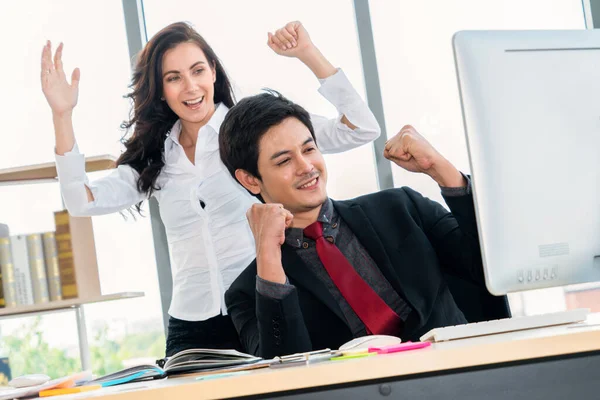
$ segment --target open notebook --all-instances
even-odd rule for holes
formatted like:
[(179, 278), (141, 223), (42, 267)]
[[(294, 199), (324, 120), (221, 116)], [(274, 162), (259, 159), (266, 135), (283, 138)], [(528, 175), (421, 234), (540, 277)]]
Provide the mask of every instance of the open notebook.
[(85, 384), (99, 384), (103, 386), (110, 386), (140, 380), (163, 378), (170, 375), (176, 374), (209, 371), (212, 370), (227, 370), (257, 363), (263, 359), (233, 350), (207, 349), (188, 349), (180, 352), (170, 357), (157, 361), (157, 365), (140, 365), (129, 368), (98, 378)]

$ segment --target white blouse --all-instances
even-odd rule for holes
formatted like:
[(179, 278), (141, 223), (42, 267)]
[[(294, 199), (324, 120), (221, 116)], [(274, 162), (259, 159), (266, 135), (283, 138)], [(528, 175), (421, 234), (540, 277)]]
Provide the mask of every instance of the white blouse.
[[(245, 216), (246, 211), (257, 200), (235, 181), (221, 161), (218, 146), (218, 132), (228, 110), (224, 104), (218, 104), (209, 122), (199, 130), (194, 164), (190, 162), (179, 142), (181, 123), (176, 121), (165, 142), (165, 165), (156, 182), (161, 189), (152, 193), (159, 203), (160, 215), (165, 227), (169, 248), (173, 281), (173, 291), (169, 314), (176, 318), (189, 321), (204, 320), (226, 312), (224, 293), (243, 270), (255, 257), (254, 239)], [(85, 172), (85, 159), (76, 146), (63, 156), (55, 155), (61, 191), (65, 204), (71, 215), (78, 216), (100, 215), (124, 210), (147, 198), (137, 190), (138, 173), (128, 165), (119, 165), (109, 176), (89, 182)], [(311, 115), (318, 146), (325, 153), (341, 152), (372, 141), (380, 135), (380, 128), (372, 113), (348, 80), (341, 69), (335, 74), (321, 81), (320, 93), (337, 108), (339, 116), (334, 119)], [(356, 127), (354, 131), (340, 121), (343, 114)], [(94, 202), (88, 202), (85, 185), (93, 192)]]

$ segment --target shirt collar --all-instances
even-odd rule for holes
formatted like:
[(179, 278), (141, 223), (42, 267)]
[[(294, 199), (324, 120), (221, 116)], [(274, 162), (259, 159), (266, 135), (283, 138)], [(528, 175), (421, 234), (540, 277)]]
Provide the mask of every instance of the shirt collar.
[[(336, 217), (336, 213), (330, 198), (327, 198), (323, 204), (319, 213), (317, 220), (322, 223), (325, 236), (335, 236), (334, 230), (337, 233), (337, 229), (331, 229), (331, 225)], [(296, 248), (300, 248), (304, 240), (303, 228), (288, 228), (286, 231), (286, 236), (285, 243)]]
[(216, 106), (215, 112), (209, 121), (207, 125), (212, 128), (215, 133), (218, 134), (220, 130), (220, 127), (229, 109), (226, 105), (222, 103), (218, 103)]
[[(215, 107), (215, 111), (206, 125), (199, 129), (207, 127), (213, 130), (217, 134), (219, 133), (220, 127), (229, 109), (227, 106), (222, 103), (218, 103)], [(175, 144), (180, 146), (179, 138), (180, 136), (182, 127), (180, 118), (174, 124), (171, 129), (166, 139), (165, 147), (165, 151), (172, 149)]]

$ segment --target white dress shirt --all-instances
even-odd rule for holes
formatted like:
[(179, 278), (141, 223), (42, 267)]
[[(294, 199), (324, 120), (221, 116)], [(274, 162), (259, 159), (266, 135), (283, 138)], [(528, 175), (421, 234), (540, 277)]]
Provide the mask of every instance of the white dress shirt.
[[(165, 141), (165, 165), (155, 183), (162, 189), (151, 194), (157, 199), (169, 246), (173, 283), (173, 291), (169, 314), (176, 318), (188, 321), (204, 320), (226, 312), (224, 294), (231, 284), (255, 257), (254, 239), (244, 214), (257, 200), (235, 181), (221, 161), (218, 148), (218, 132), (228, 110), (224, 104), (217, 104), (215, 112), (207, 124), (199, 130), (195, 155), (195, 165), (190, 162), (179, 142), (181, 123), (177, 120)], [(147, 198), (145, 194), (139, 192), (136, 185), (139, 174), (128, 165), (119, 165), (109, 176), (90, 182), (85, 174), (85, 159), (76, 146), (63, 156), (55, 155), (61, 191), (65, 204), (71, 215), (78, 216), (100, 215), (124, 210)], [(339, 116), (334, 119), (311, 115), (318, 146), (323, 153), (341, 152), (372, 141), (379, 136), (380, 129), (376, 120), (366, 104), (354, 89), (341, 69), (333, 75), (321, 81), (319, 92), (337, 108)], [(341, 122), (342, 114), (358, 129), (352, 130)], [(85, 185), (93, 192), (94, 202), (88, 202)]]

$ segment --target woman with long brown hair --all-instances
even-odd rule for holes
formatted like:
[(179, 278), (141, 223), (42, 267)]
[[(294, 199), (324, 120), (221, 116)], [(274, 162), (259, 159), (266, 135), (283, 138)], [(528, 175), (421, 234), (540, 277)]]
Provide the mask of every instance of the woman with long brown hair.
[[(41, 78), (43, 92), (52, 110), (56, 142), (56, 161), (61, 190), (67, 209), (74, 216), (100, 215), (125, 210), (135, 205), (139, 211), (141, 202), (153, 196), (158, 200), (161, 217), (165, 226), (171, 259), (173, 289), (166, 349), (167, 357), (187, 348), (240, 348), (238, 336), (226, 312), (224, 292), (241, 272), (255, 257), (254, 240), (244, 215), (255, 199), (232, 179), (219, 157), (218, 132), (225, 115), (235, 102), (231, 84), (220, 61), (210, 46), (189, 24), (179, 22), (165, 27), (149, 41), (139, 55), (132, 80), (130, 98), (133, 104), (131, 118), (122, 127), (134, 131), (124, 142), (125, 150), (118, 159), (116, 169), (110, 176), (90, 182), (84, 170), (85, 161), (76, 144), (71, 114), (77, 102), (80, 71), (74, 69), (69, 85), (62, 64), (62, 43), (57, 49), (53, 59), (50, 41), (43, 49)], [(379, 127), (373, 115), (340, 69), (334, 68), (312, 42), (301, 23), (292, 22), (268, 36), (268, 44), (277, 54), (298, 58), (321, 80), (320, 92), (338, 109), (339, 117), (332, 120), (317, 116), (311, 116), (319, 146), (323, 152), (339, 152), (367, 143), (378, 137)]]

